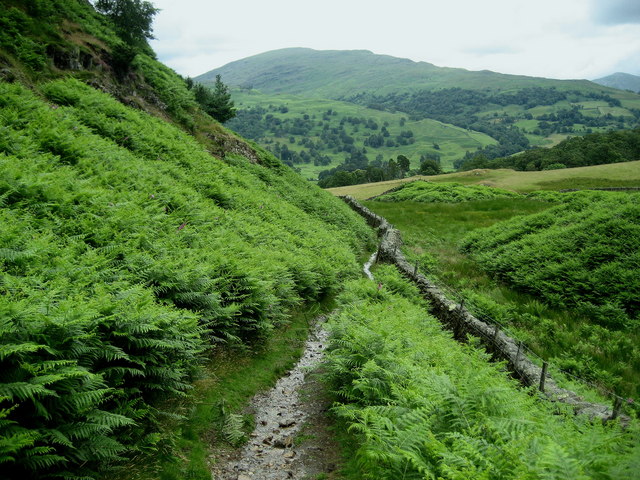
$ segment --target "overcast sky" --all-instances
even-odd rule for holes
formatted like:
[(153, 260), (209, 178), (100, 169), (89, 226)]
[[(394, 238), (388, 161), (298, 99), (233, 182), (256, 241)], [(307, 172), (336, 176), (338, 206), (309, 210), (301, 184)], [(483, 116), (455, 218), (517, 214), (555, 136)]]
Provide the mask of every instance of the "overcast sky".
[(153, 47), (161, 60), (182, 75), (195, 76), (233, 61), (274, 49), (290, 47), (307, 47), (320, 50), (341, 50), (362, 49), (442, 66), (556, 78), (597, 78), (619, 71), (640, 75), (640, 0), (300, 0), (151, 0), (154, 5), (162, 10), (155, 18)]

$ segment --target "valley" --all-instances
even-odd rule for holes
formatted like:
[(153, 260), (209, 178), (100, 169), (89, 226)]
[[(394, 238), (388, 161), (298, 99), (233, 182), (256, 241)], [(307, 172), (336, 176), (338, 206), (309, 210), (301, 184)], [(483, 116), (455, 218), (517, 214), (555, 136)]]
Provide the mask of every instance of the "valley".
[[(636, 479), (640, 456), (638, 323), (640, 197), (637, 191), (560, 193), (561, 189), (640, 186), (640, 162), (634, 130), (640, 117), (640, 95), (581, 81), (554, 80), (441, 67), (367, 52), (285, 49), (241, 60), (193, 80), (161, 63), (150, 45), (155, 6), (132, 0), (0, 0), (0, 476), (9, 480), (193, 480), (265, 478), (305, 480), (490, 479)], [(511, 337), (508, 348), (529, 357), (533, 377), (522, 384), (486, 344), (450, 318), (482, 319), (495, 342)], [(387, 221), (365, 219), (337, 195), (351, 194), (396, 225), (404, 239), (391, 242), (374, 229)], [(333, 176), (326, 169), (375, 182), (324, 190), (316, 184)], [(564, 163), (536, 152), (507, 157), (532, 145), (553, 146), (577, 161)], [(548, 362), (550, 390), (571, 389), (573, 403), (549, 399), (538, 385)], [(451, 173), (468, 161), (506, 162), (523, 170), (478, 168)], [(218, 73), (231, 87), (239, 115), (229, 121), (233, 109)], [(576, 146), (560, 141), (569, 135), (588, 139)], [(569, 168), (592, 156), (598, 165)], [(601, 403), (600, 411), (579, 408), (581, 403)], [(392, 259), (401, 253), (409, 260), (401, 265)]]
[[(309, 49), (284, 49), (250, 57), (196, 77), (196, 81), (209, 84), (218, 73), (233, 87), (233, 96), (238, 105), (238, 116), (229, 123), (232, 128), (265, 147), (308, 179), (321, 179), (337, 170), (351, 171), (371, 169), (358, 184), (400, 178), (406, 174), (388, 165), (400, 155), (407, 157), (413, 170), (417, 170), (424, 159), (436, 161), (445, 173), (457, 170), (465, 162), (479, 156), (490, 159), (512, 155), (533, 147), (550, 147), (569, 137), (636, 127), (640, 121), (640, 94), (614, 89), (586, 81), (556, 80), (453, 69), (361, 51), (317, 51)], [(336, 113), (334, 120), (359, 119), (353, 122), (334, 125), (326, 112)], [(384, 133), (377, 129), (386, 124)], [(366, 128), (375, 124), (378, 128)]]

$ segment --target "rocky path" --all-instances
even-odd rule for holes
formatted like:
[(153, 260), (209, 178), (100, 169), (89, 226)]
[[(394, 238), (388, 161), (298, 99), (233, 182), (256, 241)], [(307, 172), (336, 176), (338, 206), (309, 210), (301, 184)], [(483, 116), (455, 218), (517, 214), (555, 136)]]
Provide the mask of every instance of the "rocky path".
[(318, 366), (326, 346), (327, 334), (323, 327), (326, 317), (319, 316), (305, 345), (304, 354), (294, 368), (281, 378), (271, 390), (255, 395), (248, 410), (255, 414), (256, 427), (248, 443), (240, 450), (217, 460), (212, 472), (214, 480), (268, 480), (333, 478), (338, 455), (336, 446), (329, 432), (326, 414), (329, 402), (318, 379), (308, 373)]

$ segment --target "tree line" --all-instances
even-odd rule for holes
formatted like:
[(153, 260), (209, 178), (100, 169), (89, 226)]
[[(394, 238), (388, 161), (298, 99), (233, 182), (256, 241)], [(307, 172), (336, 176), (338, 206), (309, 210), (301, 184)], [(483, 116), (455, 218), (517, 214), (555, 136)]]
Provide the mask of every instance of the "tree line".
[(537, 148), (528, 150), (517, 155), (492, 159), (482, 154), (463, 159), (453, 164), (460, 170), (469, 170), (479, 168), (510, 168), (521, 171), (535, 171), (596, 165), (640, 160), (640, 127), (632, 130), (624, 130), (605, 133), (594, 133), (583, 136), (568, 138), (552, 148)]
[(318, 185), (323, 188), (329, 188), (398, 179), (410, 175), (437, 175), (443, 173), (440, 163), (440, 156), (432, 154), (422, 154), (420, 158), (420, 165), (418, 169), (410, 170), (411, 163), (409, 158), (402, 154), (385, 162), (379, 158), (373, 161), (369, 162), (365, 155), (361, 154), (352, 155), (346, 162), (334, 168), (320, 172)]

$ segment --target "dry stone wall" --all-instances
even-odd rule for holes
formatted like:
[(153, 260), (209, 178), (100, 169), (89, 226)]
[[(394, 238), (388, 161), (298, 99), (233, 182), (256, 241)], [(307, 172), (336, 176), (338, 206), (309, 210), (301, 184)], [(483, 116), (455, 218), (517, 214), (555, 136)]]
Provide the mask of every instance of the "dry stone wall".
[[(456, 340), (464, 341), (468, 333), (480, 338), (484, 346), (500, 360), (506, 360), (511, 371), (527, 385), (539, 386), (544, 369), (530, 360), (524, 353), (521, 343), (502, 332), (496, 325), (492, 325), (480, 320), (471, 314), (464, 306), (448, 299), (440, 289), (406, 260), (400, 249), (402, 242), (400, 232), (384, 218), (369, 210), (350, 196), (340, 197), (353, 209), (367, 220), (370, 226), (377, 229), (380, 239), (378, 253), (378, 260), (394, 264), (403, 275), (416, 284), (430, 304), (431, 313), (442, 322), (443, 326), (452, 331)], [(559, 402), (572, 406), (576, 414), (585, 414), (592, 418), (607, 420), (618, 417), (618, 411), (609, 406), (588, 402), (574, 392), (560, 387), (547, 373), (544, 379), (544, 393), (550, 401)], [(621, 422), (627, 423), (630, 418), (620, 415)]]

